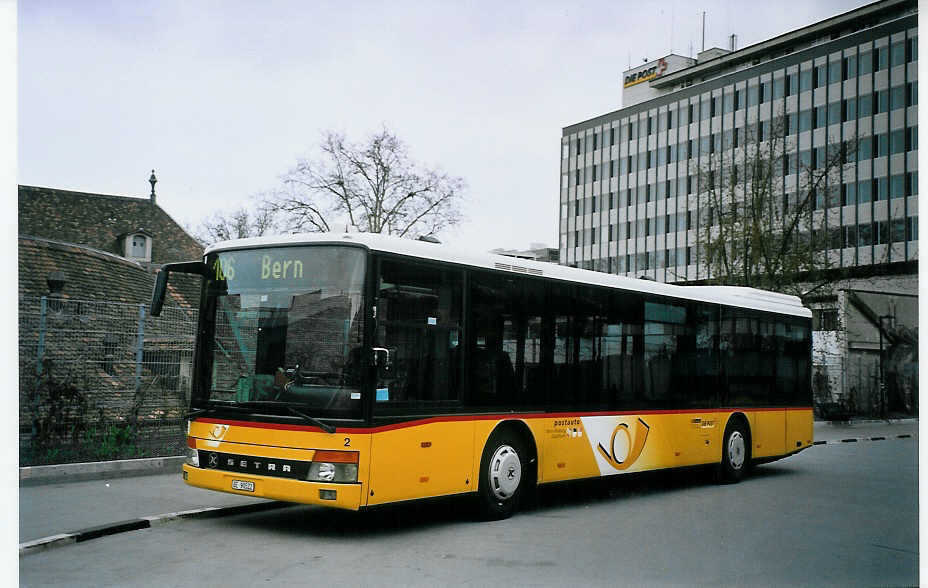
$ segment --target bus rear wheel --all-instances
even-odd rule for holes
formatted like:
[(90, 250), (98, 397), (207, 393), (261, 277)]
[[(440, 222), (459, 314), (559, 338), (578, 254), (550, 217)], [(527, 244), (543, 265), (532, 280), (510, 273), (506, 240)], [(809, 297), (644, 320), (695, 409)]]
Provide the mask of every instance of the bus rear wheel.
[(484, 448), (481, 461), (478, 491), (478, 506), (481, 517), (487, 520), (497, 520), (507, 518), (516, 510), (525, 484), (527, 461), (527, 454), (518, 435), (505, 429), (499, 429), (491, 435)]
[(720, 465), (720, 472), (722, 481), (732, 483), (741, 481), (750, 462), (750, 438), (745, 424), (739, 419), (732, 419), (728, 424), (725, 431), (722, 450), (722, 461)]

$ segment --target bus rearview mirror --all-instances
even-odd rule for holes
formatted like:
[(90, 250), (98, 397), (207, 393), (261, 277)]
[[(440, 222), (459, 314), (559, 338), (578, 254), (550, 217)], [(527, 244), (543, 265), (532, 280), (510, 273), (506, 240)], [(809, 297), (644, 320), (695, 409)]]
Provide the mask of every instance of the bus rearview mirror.
[(183, 273), (206, 276), (206, 265), (201, 261), (191, 261), (189, 262), (183, 262), (164, 264), (161, 268), (156, 277), (152, 295), (152, 301), (150, 311), (151, 316), (160, 316), (166, 293), (169, 276), (171, 272)]

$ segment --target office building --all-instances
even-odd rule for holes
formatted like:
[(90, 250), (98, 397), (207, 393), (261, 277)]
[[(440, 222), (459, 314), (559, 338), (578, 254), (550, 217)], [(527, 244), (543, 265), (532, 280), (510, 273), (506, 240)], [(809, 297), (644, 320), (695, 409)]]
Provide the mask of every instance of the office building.
[[(623, 108), (563, 128), (561, 143), (559, 259), (562, 264), (616, 274), (684, 284), (708, 283), (713, 277), (706, 263), (705, 236), (720, 216), (709, 204), (710, 185), (720, 181), (707, 172), (715, 162), (729, 162), (725, 170), (746, 176), (746, 144), (782, 139), (782, 168), (770, 179), (776, 201), (787, 211), (804, 189), (803, 173), (840, 151), (842, 159), (834, 173), (812, 195), (809, 215), (801, 228), (815, 250), (822, 252), (835, 287), (803, 298), (815, 313), (816, 331), (838, 330), (843, 334), (826, 341), (819, 337), (820, 365), (831, 363), (823, 377), (845, 396), (859, 386), (885, 386), (885, 377), (875, 375), (884, 353), (870, 348), (889, 339), (905, 340), (886, 325), (917, 330), (917, 313), (879, 321), (880, 311), (869, 313), (874, 332), (857, 341), (841, 325), (852, 319), (864, 297), (847, 295), (855, 290), (905, 295), (917, 294), (918, 222), (918, 4), (911, 0), (882, 0), (744, 48), (708, 49), (692, 59), (673, 54), (622, 73)], [(870, 304), (888, 312), (897, 305), (883, 301)], [(865, 374), (854, 383), (848, 380), (855, 371)], [(863, 363), (854, 358), (857, 350), (869, 358)]]

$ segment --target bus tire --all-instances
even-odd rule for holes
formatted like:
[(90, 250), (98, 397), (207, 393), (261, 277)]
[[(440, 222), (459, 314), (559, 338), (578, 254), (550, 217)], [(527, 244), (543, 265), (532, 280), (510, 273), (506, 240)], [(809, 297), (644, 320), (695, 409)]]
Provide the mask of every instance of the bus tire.
[(480, 468), (478, 492), (478, 508), (480, 517), (485, 520), (498, 520), (508, 518), (516, 509), (525, 487), (528, 467), (528, 454), (519, 435), (503, 426), (492, 433), (483, 450)]
[(722, 460), (720, 466), (720, 476), (722, 481), (726, 483), (735, 483), (741, 480), (750, 462), (750, 435), (743, 420), (737, 417), (731, 419), (726, 427), (723, 439), (722, 454)]

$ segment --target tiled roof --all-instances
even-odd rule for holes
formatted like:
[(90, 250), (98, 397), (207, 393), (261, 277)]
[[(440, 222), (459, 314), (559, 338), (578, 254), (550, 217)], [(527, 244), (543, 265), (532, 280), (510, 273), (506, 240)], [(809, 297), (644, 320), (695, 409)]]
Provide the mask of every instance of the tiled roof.
[(19, 234), (85, 246), (122, 256), (120, 237), (141, 228), (152, 237), (151, 261), (155, 264), (199, 259), (203, 250), (199, 243), (163, 210), (148, 199), (88, 193), (21, 185), (19, 189)]
[[(87, 247), (28, 236), (20, 236), (18, 250), (19, 260), (19, 296), (43, 296), (49, 293), (47, 279), (52, 272), (59, 271), (65, 273), (66, 283), (61, 293), (64, 298), (129, 303), (150, 303), (155, 276), (137, 263), (112, 254)], [(196, 300), (188, 301), (178, 289), (171, 288), (165, 305), (174, 306), (196, 307)]]

